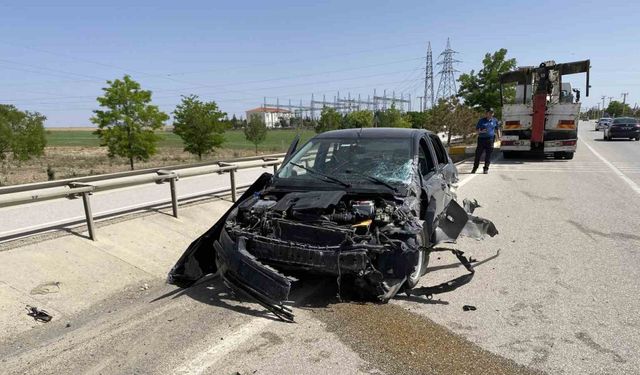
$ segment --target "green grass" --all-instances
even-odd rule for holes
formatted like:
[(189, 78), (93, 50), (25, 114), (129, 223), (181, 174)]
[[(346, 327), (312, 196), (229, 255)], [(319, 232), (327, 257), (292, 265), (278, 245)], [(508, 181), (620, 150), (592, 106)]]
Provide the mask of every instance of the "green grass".
[[(99, 147), (99, 138), (89, 130), (65, 130), (47, 129), (47, 146), (54, 146), (96, 147)], [(257, 147), (262, 151), (286, 151), (289, 145), (296, 135), (296, 130), (268, 130), (266, 140)], [(245, 139), (243, 131), (239, 130), (231, 130), (224, 133), (225, 141), (222, 148), (231, 149), (254, 149), (253, 145)], [(182, 140), (176, 135), (171, 132), (161, 132), (163, 139), (159, 144), (159, 147), (172, 147), (183, 148)], [(305, 130), (301, 132), (301, 142), (305, 142), (315, 134), (312, 130)]]

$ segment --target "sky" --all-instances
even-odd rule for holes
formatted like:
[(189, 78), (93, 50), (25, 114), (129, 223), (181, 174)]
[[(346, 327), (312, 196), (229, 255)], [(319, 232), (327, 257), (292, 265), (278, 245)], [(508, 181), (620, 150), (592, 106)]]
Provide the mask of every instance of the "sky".
[[(461, 72), (480, 69), (484, 54), (503, 48), (521, 65), (536, 65), (547, 60), (562, 62), (591, 59), (591, 90), (589, 98), (583, 97), (583, 108), (602, 103), (601, 95), (621, 101), (621, 93), (628, 92), (627, 103), (640, 103), (640, 41), (638, 37), (640, 2), (611, 0), (607, 1), (366, 1), (288, 1), (147, 1), (71, 2), (61, 1), (0, 1), (0, 102), (45, 114), (47, 127), (91, 126), (90, 118), (106, 81), (130, 75), (153, 93), (153, 102), (170, 114), (183, 95), (197, 94), (203, 100), (214, 100), (228, 114), (244, 115), (244, 111), (266, 103), (307, 104), (311, 98), (332, 100), (335, 95), (367, 98), (372, 92), (411, 96), (415, 109), (424, 88), (424, 67), (427, 42), (431, 42), (435, 61), (445, 47), (448, 37), (459, 61), (454, 67)], [(574, 87), (584, 89), (584, 74), (570, 79)]]

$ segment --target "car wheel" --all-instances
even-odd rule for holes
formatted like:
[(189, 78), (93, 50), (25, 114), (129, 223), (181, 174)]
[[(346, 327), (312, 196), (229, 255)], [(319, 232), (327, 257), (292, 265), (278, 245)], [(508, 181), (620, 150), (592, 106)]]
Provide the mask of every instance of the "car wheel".
[(570, 160), (572, 160), (574, 156), (574, 152), (565, 152), (565, 156), (564, 154), (565, 159)]
[[(418, 284), (420, 277), (426, 273), (427, 268), (429, 261), (429, 252), (423, 250), (419, 250), (418, 258), (413, 272), (408, 276), (405, 285), (409, 289), (413, 288)], [(416, 239), (420, 247), (426, 242), (424, 238), (424, 234), (422, 230)]]
[(504, 159), (513, 159), (514, 157), (514, 153), (509, 151), (503, 151), (502, 154)]
[(640, 141), (640, 137), (636, 137), (635, 139), (636, 141)]
[(563, 158), (563, 153), (561, 152), (555, 152), (554, 151), (553, 156), (555, 160), (559, 160)]

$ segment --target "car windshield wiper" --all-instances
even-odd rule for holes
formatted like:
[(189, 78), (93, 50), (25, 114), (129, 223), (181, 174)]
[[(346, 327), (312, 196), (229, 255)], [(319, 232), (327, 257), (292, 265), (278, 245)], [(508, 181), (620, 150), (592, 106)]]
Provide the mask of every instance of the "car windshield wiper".
[(358, 172), (354, 170), (350, 170), (348, 169), (343, 171), (346, 173), (358, 175), (367, 179), (377, 184), (382, 185), (390, 189), (396, 193), (398, 193), (399, 192), (397, 188), (388, 183), (381, 179), (374, 176), (369, 175)]
[(306, 167), (300, 164), (293, 162), (290, 161), (289, 164), (291, 164), (315, 175), (323, 177), (328, 180), (339, 184), (343, 186), (348, 188), (352, 186), (351, 185), (342, 181), (341, 180), (331, 176), (325, 174), (314, 169)]

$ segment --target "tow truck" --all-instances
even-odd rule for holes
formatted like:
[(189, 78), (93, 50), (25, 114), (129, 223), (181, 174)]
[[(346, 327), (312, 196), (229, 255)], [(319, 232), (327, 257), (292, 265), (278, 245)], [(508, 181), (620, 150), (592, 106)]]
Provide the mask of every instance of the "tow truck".
[[(562, 82), (563, 75), (586, 73), (586, 96), (589, 96), (589, 78), (590, 60), (556, 64), (555, 61), (542, 62), (538, 67), (529, 66), (520, 68), (500, 75), (500, 90), (503, 121), (501, 143), (501, 150), (505, 159), (512, 158), (521, 153), (553, 154), (554, 159), (572, 159), (577, 148), (577, 135), (580, 107), (580, 90), (572, 88), (569, 82)], [(514, 103), (505, 103), (505, 84), (514, 85), (516, 93)]]

